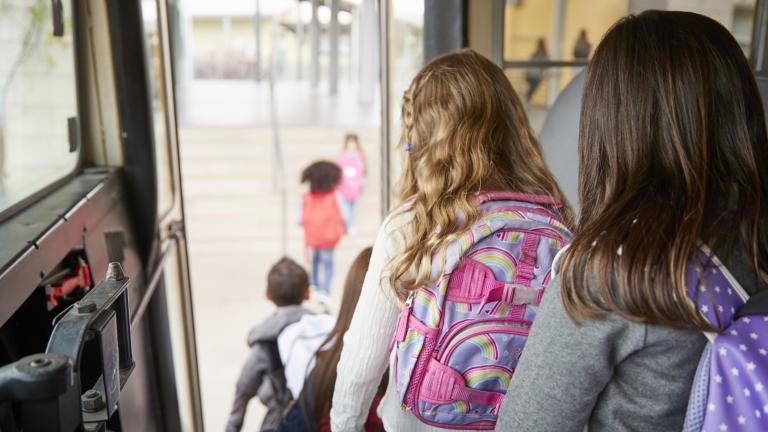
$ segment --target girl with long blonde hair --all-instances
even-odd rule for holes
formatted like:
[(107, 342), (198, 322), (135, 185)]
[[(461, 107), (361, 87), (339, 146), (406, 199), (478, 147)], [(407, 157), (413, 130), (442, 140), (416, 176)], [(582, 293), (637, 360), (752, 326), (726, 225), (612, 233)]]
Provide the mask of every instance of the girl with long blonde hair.
[[(369, 269), (351, 325), (344, 337), (344, 346), (338, 366), (331, 415), (332, 431), (340, 432), (361, 430), (381, 377), (387, 366), (390, 345), (399, 313), (408, 294), (440, 277), (444, 263), (433, 259), (445, 253), (447, 245), (467, 231), (478, 218), (477, 197), (483, 192), (498, 191), (545, 195), (564, 203), (564, 196), (546, 165), (519, 98), (502, 70), (491, 61), (471, 50), (465, 50), (436, 58), (420, 71), (404, 94), (402, 108), (402, 147), (405, 157), (398, 193), (400, 204), (383, 223), (374, 246)], [(391, 377), (388, 389), (378, 409), (386, 430), (428, 431), (437, 429), (420, 422), (402, 409)], [(573, 218), (566, 204), (558, 209), (559, 219), (569, 226)]]

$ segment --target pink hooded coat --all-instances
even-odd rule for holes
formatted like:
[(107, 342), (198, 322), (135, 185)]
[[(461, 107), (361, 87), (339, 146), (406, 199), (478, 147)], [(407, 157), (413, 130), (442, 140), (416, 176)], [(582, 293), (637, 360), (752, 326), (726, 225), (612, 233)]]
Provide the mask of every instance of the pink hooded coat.
[(342, 171), (342, 178), (337, 189), (345, 200), (349, 202), (355, 202), (362, 192), (365, 174), (365, 168), (363, 154), (357, 150), (344, 150), (337, 157), (336, 162)]

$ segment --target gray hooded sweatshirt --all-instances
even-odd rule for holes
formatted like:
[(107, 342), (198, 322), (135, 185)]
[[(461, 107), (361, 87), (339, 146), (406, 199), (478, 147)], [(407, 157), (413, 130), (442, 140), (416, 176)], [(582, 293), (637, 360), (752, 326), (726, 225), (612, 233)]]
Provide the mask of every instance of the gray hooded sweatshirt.
[[(285, 398), (290, 399), (290, 393), (287, 389), (277, 348), (276, 340), (285, 327), (300, 320), (303, 315), (313, 313), (299, 304), (280, 307), (258, 325), (249, 332), (247, 341), (251, 349), (237, 382), (235, 396), (230, 415), (226, 427), (226, 432), (237, 432), (241, 430), (248, 402), (256, 395), (268, 409), (260, 430), (264, 431), (273, 429), (280, 421)], [(269, 379), (276, 374), (280, 376)]]
[[(588, 432), (657, 432), (678, 431), (682, 429), (692, 381), (707, 338), (694, 330), (681, 330), (645, 323), (631, 322), (613, 313), (606, 313), (601, 317), (584, 321), (578, 325), (572, 322), (565, 311), (561, 298), (559, 279), (554, 279), (547, 288), (521, 358), (499, 412), (496, 431), (554, 432), (583, 432), (588, 425)], [(728, 267), (750, 296), (758, 291), (758, 284), (746, 258), (731, 260)]]

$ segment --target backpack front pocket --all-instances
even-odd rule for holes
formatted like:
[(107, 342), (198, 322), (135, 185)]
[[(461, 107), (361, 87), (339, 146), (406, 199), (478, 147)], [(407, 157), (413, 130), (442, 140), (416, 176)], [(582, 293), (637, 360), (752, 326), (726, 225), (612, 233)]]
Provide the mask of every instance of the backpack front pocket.
[(515, 320), (480, 320), (469, 324), (460, 329), (447, 339), (438, 356), (440, 362), (461, 374), (466, 381), (468, 387), (486, 391), (506, 392), (512, 374), (522, 353), (529, 331), (529, 325)]
[(485, 424), (496, 420), (498, 407), (506, 392), (513, 373), (523, 349), (529, 330), (528, 325), (517, 320), (486, 319), (467, 323), (454, 329), (447, 336), (435, 358), (429, 362), (425, 375), (425, 380), (419, 392), (419, 415), (426, 421), (444, 424), (475, 425)]

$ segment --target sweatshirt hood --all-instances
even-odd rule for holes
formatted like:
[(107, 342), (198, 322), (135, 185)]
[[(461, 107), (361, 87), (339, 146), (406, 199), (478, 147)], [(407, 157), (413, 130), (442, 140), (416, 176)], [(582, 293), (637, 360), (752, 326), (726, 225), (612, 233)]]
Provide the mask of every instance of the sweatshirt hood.
[(248, 345), (251, 346), (258, 342), (271, 341), (275, 340), (285, 327), (300, 320), (302, 316), (313, 313), (299, 304), (279, 307), (258, 325), (252, 329), (249, 333), (247, 340)]

